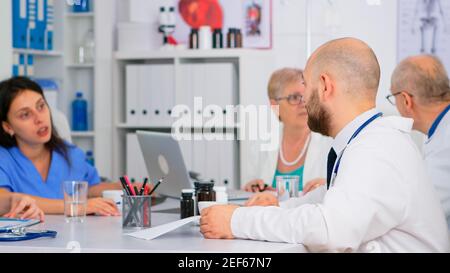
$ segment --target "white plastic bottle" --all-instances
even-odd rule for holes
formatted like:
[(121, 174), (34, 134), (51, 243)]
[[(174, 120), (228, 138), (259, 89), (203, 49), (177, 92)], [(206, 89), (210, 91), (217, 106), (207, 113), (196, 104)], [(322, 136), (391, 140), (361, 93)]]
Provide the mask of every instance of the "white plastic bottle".
[(225, 205), (228, 204), (228, 197), (227, 190), (225, 186), (216, 186), (215, 185), (214, 190), (216, 193), (216, 201), (217, 203)]

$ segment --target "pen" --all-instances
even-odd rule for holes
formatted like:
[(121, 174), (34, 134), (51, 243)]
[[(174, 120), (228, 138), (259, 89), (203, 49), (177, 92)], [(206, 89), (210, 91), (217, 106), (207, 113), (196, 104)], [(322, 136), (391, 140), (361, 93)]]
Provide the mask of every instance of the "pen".
[(139, 194), (142, 195), (145, 193), (147, 182), (148, 184), (148, 178), (146, 178), (145, 177), (144, 182), (141, 189)]
[(130, 191), (130, 195), (135, 196), (136, 196), (136, 192), (135, 192), (133, 187), (129, 180), (128, 176), (124, 176), (124, 178), (128, 187)]
[(162, 182), (163, 182), (164, 178), (161, 178), (150, 193), (149, 192), (150, 197)]
[(124, 177), (120, 177), (120, 181), (124, 190), (129, 197), (131, 194), (127, 185), (126, 181)]

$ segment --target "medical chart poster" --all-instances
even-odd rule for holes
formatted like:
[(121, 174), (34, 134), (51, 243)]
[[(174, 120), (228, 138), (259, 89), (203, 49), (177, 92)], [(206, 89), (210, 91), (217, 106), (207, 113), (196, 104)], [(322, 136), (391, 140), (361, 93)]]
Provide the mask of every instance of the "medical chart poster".
[(440, 58), (449, 72), (450, 70), (450, 1), (446, 0), (399, 0), (398, 13), (398, 62), (409, 56), (421, 54), (433, 54)]

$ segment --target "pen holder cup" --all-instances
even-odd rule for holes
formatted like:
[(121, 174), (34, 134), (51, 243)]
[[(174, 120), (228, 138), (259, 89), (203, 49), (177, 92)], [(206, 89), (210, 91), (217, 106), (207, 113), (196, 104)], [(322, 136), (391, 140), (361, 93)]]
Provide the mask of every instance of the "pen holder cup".
[(124, 196), (123, 198), (122, 225), (123, 229), (143, 229), (151, 227), (151, 212), (152, 196)]

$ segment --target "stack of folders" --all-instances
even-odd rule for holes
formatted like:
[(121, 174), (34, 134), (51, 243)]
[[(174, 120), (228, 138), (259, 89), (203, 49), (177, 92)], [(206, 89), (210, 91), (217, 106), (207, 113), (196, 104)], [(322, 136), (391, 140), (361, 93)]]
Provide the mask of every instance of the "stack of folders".
[(12, 0), (13, 2), (12, 9), (13, 7), (13, 47), (19, 49), (49, 50), (53, 49), (54, 14), (54, 0)]
[[(54, 46), (54, 39), (53, 35), (54, 29), (54, 0), (12, 0), (13, 18), (13, 47), (16, 49), (29, 49), (47, 51), (53, 50)], [(30, 54), (16, 53), (13, 56), (12, 76), (34, 76), (34, 56)]]
[(22, 54), (18, 53), (14, 53), (13, 56), (13, 60), (12, 75), (15, 76), (27, 76), (31, 77), (34, 76), (34, 56), (32, 55)]

